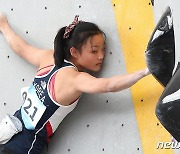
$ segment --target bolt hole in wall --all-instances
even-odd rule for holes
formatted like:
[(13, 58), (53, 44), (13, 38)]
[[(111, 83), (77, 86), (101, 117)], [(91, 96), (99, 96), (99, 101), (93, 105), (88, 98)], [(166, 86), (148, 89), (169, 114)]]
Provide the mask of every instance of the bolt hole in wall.
[(153, 7), (154, 5), (154, 0), (151, 0), (151, 3)]

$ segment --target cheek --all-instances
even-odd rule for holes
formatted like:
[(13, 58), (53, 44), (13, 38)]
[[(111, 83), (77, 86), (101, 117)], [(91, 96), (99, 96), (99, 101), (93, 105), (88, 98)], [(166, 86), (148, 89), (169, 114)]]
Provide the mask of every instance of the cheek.
[(82, 54), (81, 61), (81, 65), (86, 68), (89, 69), (93, 69), (91, 68), (95, 67), (95, 59), (93, 55), (89, 55), (87, 54), (83, 56)]
[(82, 57), (81, 57), (83, 62), (88, 64), (93, 62), (95, 59), (93, 55), (94, 54), (85, 54), (87, 55), (82, 55)]

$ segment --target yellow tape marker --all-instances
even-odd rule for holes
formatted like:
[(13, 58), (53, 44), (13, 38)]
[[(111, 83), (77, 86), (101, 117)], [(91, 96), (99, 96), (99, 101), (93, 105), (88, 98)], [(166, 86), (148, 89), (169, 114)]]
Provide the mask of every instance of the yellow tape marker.
[[(154, 28), (154, 22), (152, 6), (150, 0), (112, 0), (112, 3), (114, 10), (115, 17), (117, 24), (121, 44), (127, 71), (128, 73), (133, 72), (146, 67), (145, 56), (145, 51), (149, 40), (151, 35)], [(133, 102), (140, 135), (144, 154), (171, 154), (173, 153), (172, 149), (156, 149), (157, 143), (161, 141), (162, 142), (170, 142), (171, 140), (170, 135), (159, 122), (155, 115), (155, 107), (161, 94), (164, 88), (150, 75), (140, 81), (130, 89), (132, 94), (132, 98)]]

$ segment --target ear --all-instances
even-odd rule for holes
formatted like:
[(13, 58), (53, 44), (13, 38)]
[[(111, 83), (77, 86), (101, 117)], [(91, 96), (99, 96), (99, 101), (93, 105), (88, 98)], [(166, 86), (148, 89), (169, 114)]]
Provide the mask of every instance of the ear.
[(77, 59), (78, 58), (80, 53), (79, 52), (76, 48), (72, 47), (70, 49), (70, 53), (72, 57)]

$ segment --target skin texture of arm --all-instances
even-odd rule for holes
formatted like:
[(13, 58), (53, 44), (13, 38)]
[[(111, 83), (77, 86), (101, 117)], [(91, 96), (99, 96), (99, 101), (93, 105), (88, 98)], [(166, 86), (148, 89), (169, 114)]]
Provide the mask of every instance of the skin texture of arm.
[(44, 52), (43, 51), (45, 50), (39, 49), (30, 45), (18, 35), (14, 32), (8, 23), (6, 16), (4, 14), (0, 13), (0, 33), (1, 31), (10, 46), (15, 53), (26, 60), (30, 63), (34, 65), (39, 67), (40, 65), (40, 59), (42, 56)]
[(148, 69), (144, 69), (130, 74), (114, 76), (109, 78), (96, 78), (92, 76), (87, 73), (82, 72), (77, 74), (74, 78), (73, 76), (73, 82), (76, 89), (83, 92), (88, 93), (100, 93), (115, 92), (123, 90), (128, 88), (132, 86), (138, 81), (142, 78), (148, 75), (149, 75), (149, 73)]

